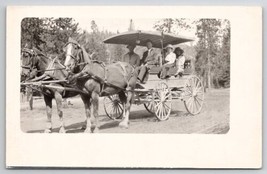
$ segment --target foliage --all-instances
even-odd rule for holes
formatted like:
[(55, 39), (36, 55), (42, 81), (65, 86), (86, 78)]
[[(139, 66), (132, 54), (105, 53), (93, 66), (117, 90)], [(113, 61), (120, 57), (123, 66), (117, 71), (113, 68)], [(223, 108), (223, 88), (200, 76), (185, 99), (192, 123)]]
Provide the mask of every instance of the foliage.
[(42, 50), (47, 53), (50, 54), (54, 54), (58, 55), (62, 60), (63, 58), (63, 48), (64, 46), (67, 42), (69, 37), (73, 37), (77, 36), (77, 28), (78, 24), (74, 22), (75, 21), (71, 18), (55, 18), (57, 19), (51, 18), (46, 18), (45, 20), (46, 24), (45, 26), (46, 32), (41, 35), (42, 39), (46, 42), (42, 45)]
[(201, 19), (195, 22), (197, 27), (196, 34), (199, 39), (197, 44), (196, 49), (198, 53), (198, 56), (196, 60), (196, 69), (198, 74), (204, 77), (204, 82), (208, 88), (213, 87), (229, 87), (230, 83), (230, 26), (229, 21), (225, 20), (215, 19)]
[[(230, 87), (230, 24), (228, 20), (216, 19), (197, 19), (193, 21), (183, 18), (175, 19), (167, 18), (159, 20), (154, 24), (154, 28), (159, 31), (178, 34), (183, 30), (190, 30), (195, 29), (197, 38), (195, 45), (187, 45), (189, 44), (180, 45), (185, 51), (185, 57), (191, 60), (194, 72), (201, 76), (206, 87)], [(86, 51), (91, 55), (93, 59), (99, 60), (108, 63), (121, 60), (124, 54), (128, 51), (124, 45), (104, 44), (103, 40), (117, 33), (106, 31), (100, 31), (96, 21), (94, 20), (90, 21), (91, 26), (91, 30), (87, 31), (80, 31), (78, 28), (78, 23), (71, 18), (24, 18), (21, 22), (21, 46), (31, 48), (35, 47), (49, 55), (55, 55), (64, 60), (63, 48), (69, 37), (72, 37), (85, 47)], [(135, 50), (141, 57), (144, 51), (145, 47), (137, 47)], [(135, 30), (133, 20), (130, 20), (128, 30), (131, 31)]]
[(154, 24), (154, 28), (158, 31), (160, 31), (168, 33), (173, 33), (178, 34), (180, 29), (189, 29), (191, 28), (189, 24), (185, 18), (174, 19), (170, 18), (166, 18), (158, 21)]
[(185, 57), (194, 57), (193, 63), (194, 69), (197, 74), (202, 77), (205, 86), (209, 88), (212, 87), (230, 87), (230, 24), (228, 20), (214, 19), (199, 19), (192, 21), (183, 18), (177, 19), (173, 19), (165, 18), (167, 19), (162, 19), (156, 22), (154, 26), (156, 30), (170, 33), (179, 34), (179, 29), (186, 29), (184, 30), (195, 28), (196, 30), (197, 42), (194, 47), (190, 46), (196, 51), (185, 52)]
[(78, 42), (85, 47), (86, 51), (91, 55), (93, 59), (101, 61), (108, 63), (115, 61), (119, 61), (125, 53), (125, 51), (121, 45), (108, 45), (103, 43), (103, 40), (110, 36), (114, 35), (114, 33), (106, 31), (99, 31), (99, 30), (95, 20), (91, 21), (91, 32), (87, 31), (83, 31), (77, 38)]
[(24, 18), (21, 22), (21, 46), (24, 47), (28, 47), (30, 48), (35, 47), (39, 48), (40, 44), (44, 43), (44, 42), (41, 38), (40, 33), (42, 33), (44, 32), (43, 27), (43, 20), (39, 18)]
[(71, 18), (24, 18), (21, 23), (21, 43), (22, 47), (26, 47), (31, 48), (35, 47), (45, 52), (43, 53), (56, 55), (62, 58), (63, 51), (62, 49), (64, 45), (68, 40), (69, 37), (73, 37), (77, 36), (78, 32), (78, 27), (77, 29), (78, 23), (73, 22), (75, 21)]

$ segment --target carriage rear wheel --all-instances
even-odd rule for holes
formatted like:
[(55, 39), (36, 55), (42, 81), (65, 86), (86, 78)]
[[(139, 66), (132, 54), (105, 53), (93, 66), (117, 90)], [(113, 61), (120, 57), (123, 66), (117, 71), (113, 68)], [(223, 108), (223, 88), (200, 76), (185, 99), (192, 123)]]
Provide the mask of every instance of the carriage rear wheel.
[(200, 79), (196, 76), (191, 76), (187, 81), (184, 88), (183, 99), (185, 107), (188, 112), (193, 115), (199, 114), (201, 110), (203, 105), (204, 99), (204, 88)]
[(116, 93), (115, 95), (111, 95), (104, 98), (104, 108), (105, 112), (109, 118), (114, 120), (116, 119), (120, 119), (122, 117), (123, 113), (123, 105), (118, 95)]
[(154, 106), (154, 110), (153, 110), (156, 117), (161, 121), (167, 120), (169, 117), (171, 112), (172, 102), (172, 96), (171, 91), (168, 87), (166, 83), (162, 82), (160, 82), (157, 86), (153, 94), (153, 98), (152, 103)]

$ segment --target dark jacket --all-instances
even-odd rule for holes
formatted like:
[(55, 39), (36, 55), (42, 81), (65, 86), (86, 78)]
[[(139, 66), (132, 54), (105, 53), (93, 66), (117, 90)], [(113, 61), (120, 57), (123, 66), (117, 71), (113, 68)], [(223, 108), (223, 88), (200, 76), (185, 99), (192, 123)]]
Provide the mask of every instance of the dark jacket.
[(140, 63), (142, 64), (140, 65), (145, 64), (147, 63), (149, 65), (154, 65), (158, 63), (158, 53), (156, 53), (156, 50), (152, 48), (152, 49), (148, 55), (148, 50), (144, 52), (143, 56)]

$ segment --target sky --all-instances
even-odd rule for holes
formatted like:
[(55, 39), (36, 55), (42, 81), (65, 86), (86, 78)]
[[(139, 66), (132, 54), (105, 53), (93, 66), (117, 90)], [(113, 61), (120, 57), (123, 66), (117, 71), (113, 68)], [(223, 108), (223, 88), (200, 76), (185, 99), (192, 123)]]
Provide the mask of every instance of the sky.
[[(83, 30), (91, 31), (91, 21), (94, 20), (100, 30), (107, 30), (116, 33), (117, 31), (121, 32), (125, 32), (128, 31), (129, 26), (130, 22), (130, 19), (113, 19), (115, 20), (107, 19), (99, 19), (81, 18), (74, 18), (75, 21), (79, 23), (79, 27)], [(155, 23), (160, 19), (132, 19), (135, 27), (135, 30), (142, 30), (151, 31), (155, 31), (155, 29), (153, 27), (154, 23)], [(195, 37), (195, 32), (194, 30), (188, 31), (190, 30), (184, 30), (179, 33), (179, 35), (181, 35), (191, 37)]]

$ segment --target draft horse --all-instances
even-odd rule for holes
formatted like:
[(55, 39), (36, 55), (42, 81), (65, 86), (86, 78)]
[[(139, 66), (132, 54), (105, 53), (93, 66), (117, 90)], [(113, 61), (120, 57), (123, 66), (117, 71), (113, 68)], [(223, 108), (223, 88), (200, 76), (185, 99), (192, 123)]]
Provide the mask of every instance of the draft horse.
[[(46, 56), (35, 48), (33, 49), (23, 49), (21, 56), (21, 81), (28, 82), (37, 82), (41, 80), (43, 81), (50, 80), (65, 80), (68, 74), (65, 69), (64, 65), (61, 64), (57, 58), (52, 59)], [(62, 105), (62, 98), (66, 98), (75, 96), (79, 94), (78, 92), (66, 91), (56, 87), (66, 86), (65, 82), (56, 84), (55, 83), (51, 83), (47, 84), (56, 88), (53, 89), (40, 86), (36, 88), (33, 86), (27, 86), (36, 90), (37, 90), (43, 94), (44, 99), (46, 107), (47, 119), (46, 128), (44, 132), (47, 133), (52, 133), (52, 119), (51, 121), (52, 113), (52, 99), (54, 98), (56, 102), (57, 108), (57, 113), (60, 119), (60, 126), (59, 133), (65, 133), (65, 126), (63, 118)]]
[[(91, 128), (95, 130), (93, 132), (98, 131), (98, 114), (99, 96), (107, 96), (115, 94), (118, 94), (120, 99), (122, 102), (124, 107), (123, 110), (123, 116), (119, 126), (123, 128), (128, 128), (130, 110), (132, 103), (134, 95), (134, 91), (137, 79), (137, 73), (134, 68), (129, 63), (121, 62), (113, 63), (109, 65), (105, 65), (101, 62), (92, 60), (88, 54), (83, 47), (78, 42), (71, 38), (70, 37), (64, 48), (65, 53), (66, 57), (64, 65), (69, 72), (74, 74), (68, 79), (72, 81), (75, 80), (77, 88), (86, 92), (89, 93), (89, 97), (81, 95), (84, 103), (87, 119), (86, 132), (91, 132)], [(95, 124), (94, 129), (92, 124)]]

